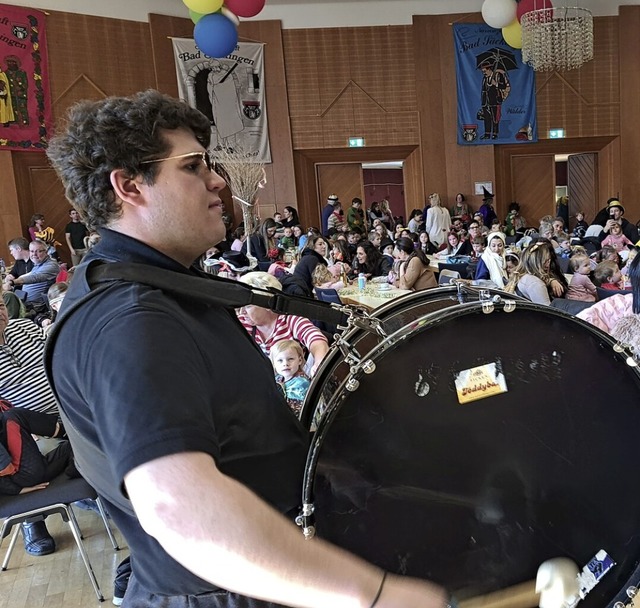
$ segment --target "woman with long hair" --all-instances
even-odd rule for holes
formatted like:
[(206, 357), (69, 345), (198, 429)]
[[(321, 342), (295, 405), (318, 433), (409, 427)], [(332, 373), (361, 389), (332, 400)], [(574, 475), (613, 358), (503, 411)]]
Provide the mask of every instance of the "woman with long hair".
[(419, 249), (415, 249), (413, 242), (410, 238), (402, 237), (395, 242), (394, 257), (399, 261), (398, 270), (398, 278), (394, 285), (402, 289), (410, 289), (415, 291), (437, 287), (438, 284), (434, 274), (430, 267), (428, 257)]
[(549, 290), (554, 279), (550, 272), (552, 251), (545, 245), (544, 241), (538, 241), (523, 251), (518, 265), (515, 269), (504, 291), (523, 296), (535, 303), (549, 305), (551, 301)]
[(475, 277), (476, 280), (491, 280), (499, 289), (503, 289), (508, 279), (506, 270), (505, 251), (506, 236), (500, 232), (493, 232), (488, 235), (488, 241), (487, 246), (480, 257), (476, 270)]
[(284, 206), (282, 214), (283, 218), (281, 224), (282, 222), (283, 227), (292, 227), (299, 224), (299, 218), (297, 210), (291, 206)]
[(418, 242), (417, 246), (421, 251), (427, 255), (435, 255), (437, 252), (437, 248), (431, 241), (429, 237), (429, 233), (424, 230), (419, 233), (418, 238)]
[(357, 244), (356, 257), (353, 269), (356, 274), (364, 274), (366, 278), (371, 278), (381, 276), (387, 276), (391, 269), (392, 265), (388, 258), (381, 253), (379, 249), (374, 246), (370, 241), (363, 241)]
[(444, 259), (459, 254), (464, 242), (456, 232), (452, 231), (447, 235), (447, 240), (446, 247), (435, 254), (437, 258)]
[(432, 193), (429, 197), (430, 206), (427, 210), (426, 214), (425, 229), (429, 234), (430, 240), (438, 247), (446, 241), (446, 235), (450, 232), (451, 226), (451, 218), (448, 210), (441, 206), (440, 196), (436, 193)]
[(330, 252), (330, 245), (326, 238), (320, 235), (309, 237), (301, 255), (301, 258), (294, 268), (293, 274), (303, 280), (311, 292), (313, 288), (312, 274), (316, 266), (321, 263), (329, 266), (331, 263), (329, 256)]
[(267, 262), (271, 260), (268, 255), (269, 251), (277, 248), (275, 236), (277, 229), (277, 224), (273, 218), (266, 218), (259, 226), (256, 232), (249, 236), (242, 246), (241, 252), (247, 254), (247, 242), (250, 242), (250, 249), (251, 255), (255, 257), (260, 262)]

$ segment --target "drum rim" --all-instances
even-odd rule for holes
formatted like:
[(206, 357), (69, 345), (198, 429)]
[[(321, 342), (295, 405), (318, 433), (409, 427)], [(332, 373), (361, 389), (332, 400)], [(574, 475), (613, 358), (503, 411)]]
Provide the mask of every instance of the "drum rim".
[[(385, 316), (388, 312), (398, 308), (403, 308), (414, 300), (420, 300), (427, 295), (427, 301), (441, 297), (449, 296), (455, 307), (461, 304), (456, 297), (460, 290), (457, 285), (446, 285), (426, 290), (419, 290), (390, 300), (372, 312), (369, 316), (377, 319)], [(334, 360), (334, 354), (341, 352), (337, 346), (332, 346), (320, 365), (313, 377), (307, 392), (307, 396), (301, 410), (300, 419), (305, 428), (310, 428), (317, 404), (312, 406), (310, 402), (311, 397), (317, 392), (318, 385), (326, 381), (325, 375), (332, 365), (340, 363)], [(493, 295), (519, 301), (529, 301), (525, 298), (496, 288), (470, 286), (463, 282), (460, 287), (466, 295), (477, 294), (481, 291), (488, 291)], [(357, 327), (350, 327), (341, 334), (341, 338), (348, 340), (360, 334), (363, 330)], [(344, 305), (351, 307), (358, 308), (351, 305)]]

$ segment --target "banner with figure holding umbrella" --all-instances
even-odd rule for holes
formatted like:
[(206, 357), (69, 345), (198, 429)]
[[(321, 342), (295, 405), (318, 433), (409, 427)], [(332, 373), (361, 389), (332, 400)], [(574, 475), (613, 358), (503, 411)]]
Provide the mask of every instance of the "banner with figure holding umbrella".
[(537, 130), (534, 71), (522, 61), (521, 51), (511, 47), (504, 41), (501, 31), (484, 24), (462, 24), (453, 25), (455, 44), (458, 116), (457, 123), (457, 140), (459, 145), (470, 145), (512, 143), (527, 143), (537, 141)]

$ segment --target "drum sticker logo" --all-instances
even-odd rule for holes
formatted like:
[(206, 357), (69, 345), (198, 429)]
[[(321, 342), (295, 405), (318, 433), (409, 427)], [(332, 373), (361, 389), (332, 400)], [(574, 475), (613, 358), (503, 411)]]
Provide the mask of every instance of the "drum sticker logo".
[(506, 379), (502, 370), (502, 365), (501, 360), (458, 372), (455, 376), (455, 385), (459, 403), (463, 404), (507, 392)]
[(578, 579), (580, 588), (580, 596), (583, 600), (589, 592), (598, 584), (604, 575), (617, 564), (605, 551), (601, 549), (596, 554), (583, 568), (582, 572), (578, 575)]

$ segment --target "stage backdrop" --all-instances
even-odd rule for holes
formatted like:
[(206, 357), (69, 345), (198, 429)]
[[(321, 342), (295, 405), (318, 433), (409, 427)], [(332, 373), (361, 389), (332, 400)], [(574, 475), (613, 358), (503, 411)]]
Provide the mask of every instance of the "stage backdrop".
[(456, 62), (457, 96), (457, 140), (460, 145), (515, 143), (528, 143), (537, 141), (537, 132), (534, 71), (529, 66), (523, 63), (521, 51), (510, 47), (504, 40), (500, 31), (485, 24), (468, 24), (460, 23), (453, 26)]
[(44, 13), (31, 9), (0, 4), (0, 150), (41, 151), (46, 147), (52, 127), (50, 93), (49, 89), (45, 21)]
[(258, 43), (238, 43), (234, 52), (224, 58), (217, 59), (209, 57), (200, 51), (193, 39), (172, 38), (177, 72), (179, 96), (210, 118), (212, 133), (211, 149), (215, 156), (216, 147), (239, 150), (254, 156), (257, 162), (271, 163), (264, 89), (263, 45)]

